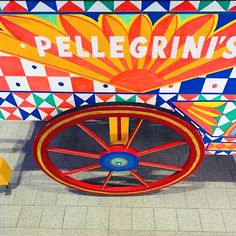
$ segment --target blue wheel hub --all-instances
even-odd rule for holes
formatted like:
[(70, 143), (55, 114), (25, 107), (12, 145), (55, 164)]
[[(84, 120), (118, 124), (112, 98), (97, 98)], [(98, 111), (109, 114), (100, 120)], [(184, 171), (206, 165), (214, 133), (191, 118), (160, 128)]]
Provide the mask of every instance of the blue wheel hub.
[(101, 166), (106, 169), (110, 171), (125, 171), (133, 169), (138, 166), (139, 162), (139, 160), (134, 154), (127, 152), (117, 151), (113, 151), (115, 152), (110, 152), (105, 154), (100, 157), (99, 161)]

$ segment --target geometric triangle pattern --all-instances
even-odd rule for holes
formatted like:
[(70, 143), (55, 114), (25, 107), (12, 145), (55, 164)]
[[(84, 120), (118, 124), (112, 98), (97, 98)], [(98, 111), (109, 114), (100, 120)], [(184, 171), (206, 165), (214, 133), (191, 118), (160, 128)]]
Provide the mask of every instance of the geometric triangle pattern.
[(236, 127), (235, 123), (236, 121), (236, 102), (180, 102), (175, 102), (174, 105), (183, 113), (212, 136), (226, 136), (235, 135)]
[(66, 1), (52, 0), (34, 0), (30, 1), (22, 0), (13, 0), (9, 1), (0, 1), (0, 11), (7, 12), (76, 12), (142, 12), (163, 12), (167, 11), (174, 12), (206, 12), (211, 11), (209, 12), (236, 11), (236, 6), (235, 1), (220, 0), (212, 1), (204, 0), (206, 1), (195, 0), (197, 1), (189, 0), (176, 1), (174, 0), (170, 1), (162, 0), (155, 1), (151, 0), (118, 0), (120, 1), (112, 0), (103, 1), (91, 0), (83, 0), (78, 1), (70, 0)]
[(16, 92), (0, 92), (0, 120), (47, 120), (58, 114), (62, 112), (73, 108), (91, 104), (95, 104), (100, 102), (135, 102), (156, 105), (157, 95), (153, 94), (143, 94), (139, 95), (133, 94), (123, 94), (87, 93), (60, 93), (30, 92), (26, 93)]

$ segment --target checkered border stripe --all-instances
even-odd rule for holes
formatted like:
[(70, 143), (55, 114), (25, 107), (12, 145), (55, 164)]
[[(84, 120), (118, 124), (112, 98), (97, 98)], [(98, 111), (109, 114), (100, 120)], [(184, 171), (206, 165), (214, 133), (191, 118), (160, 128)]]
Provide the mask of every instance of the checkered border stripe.
[[(35, 92), (75, 92), (98, 93), (125, 93), (126, 91), (116, 88), (113, 86), (99, 82), (93, 81), (76, 75), (61, 71), (24, 59), (15, 57), (8, 54), (0, 53), (0, 85), (1, 83), (0, 91)], [(162, 96), (164, 100), (168, 99), (169, 94), (178, 94), (178, 98), (175, 99), (179, 101), (204, 100), (213, 100), (213, 97), (218, 100), (229, 101), (236, 100), (236, 94), (235, 90), (236, 86), (236, 68), (225, 70), (217, 73), (211, 74), (198, 78), (168, 86), (149, 92), (153, 94), (163, 94)], [(12, 70), (12, 65), (14, 65), (14, 70)]]

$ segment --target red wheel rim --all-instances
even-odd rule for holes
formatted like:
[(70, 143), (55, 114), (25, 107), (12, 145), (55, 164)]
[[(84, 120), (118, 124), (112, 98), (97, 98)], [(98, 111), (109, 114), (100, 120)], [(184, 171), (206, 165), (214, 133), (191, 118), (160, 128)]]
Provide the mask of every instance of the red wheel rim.
[[(203, 158), (204, 152), (204, 146), (200, 134), (196, 131), (194, 127), (182, 119), (172, 114), (147, 107), (126, 105), (114, 105), (110, 106), (100, 106), (74, 111), (56, 118), (42, 129), (36, 137), (33, 150), (35, 159), (40, 168), (49, 176), (59, 182), (65, 185), (79, 190), (101, 194), (116, 195), (135, 194), (148, 192), (160, 189), (174, 184), (182, 180), (187, 177), (198, 168)], [(59, 147), (50, 147), (51, 140), (64, 130), (71, 126), (79, 124), (83, 129), (87, 129), (87, 133), (91, 131), (86, 126), (83, 122), (88, 120), (109, 118), (114, 117), (126, 117), (135, 119), (148, 121), (163, 125), (175, 131), (182, 136), (182, 139), (139, 151), (134, 150), (130, 147), (133, 140), (134, 132), (130, 134), (128, 144), (121, 146), (112, 146), (108, 144), (92, 132), (90, 135), (103, 147), (104, 151), (110, 153), (116, 150), (131, 153), (139, 158), (147, 155), (151, 153), (156, 153), (161, 150), (167, 149), (187, 143), (189, 147), (189, 154), (185, 163), (181, 166), (172, 165), (160, 163), (154, 163), (148, 160), (143, 160), (139, 159), (139, 166), (143, 166), (146, 168), (155, 168), (174, 171), (174, 173), (161, 179), (150, 181), (145, 180), (135, 169), (130, 169), (129, 174), (140, 183), (138, 184), (115, 186), (109, 184), (113, 176), (114, 171), (105, 169), (107, 172), (102, 183), (92, 184), (82, 180), (73, 177), (72, 175), (88, 171), (96, 171), (103, 167), (99, 161), (101, 157), (101, 153), (94, 153), (84, 152), (79, 150), (63, 149)], [(86, 158), (90, 158), (95, 160), (94, 164), (67, 171), (60, 170), (52, 161), (50, 155), (51, 152), (64, 153), (68, 155), (75, 155)], [(141, 125), (137, 124), (133, 131), (138, 130)]]

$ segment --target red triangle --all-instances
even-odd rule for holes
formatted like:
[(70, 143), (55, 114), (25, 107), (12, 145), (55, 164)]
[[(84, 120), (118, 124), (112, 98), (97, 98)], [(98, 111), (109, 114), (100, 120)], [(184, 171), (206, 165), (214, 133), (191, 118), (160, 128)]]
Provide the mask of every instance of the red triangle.
[(235, 6), (230, 9), (228, 10), (231, 11), (236, 11), (236, 6)]
[(185, 0), (184, 2), (175, 7), (176, 8), (171, 9), (171, 11), (195, 11), (197, 10), (196, 7), (189, 2)]
[(34, 107), (37, 106), (25, 100), (21, 103), (20, 107)]
[(192, 100), (198, 97), (198, 95), (194, 94), (180, 94), (181, 97), (188, 101), (191, 100)]
[(71, 94), (57, 94), (53, 95), (56, 96), (64, 101), (57, 107), (60, 108), (73, 108), (76, 106), (72, 104), (71, 104), (66, 101), (70, 96), (71, 98)]
[(7, 119), (8, 120), (21, 120), (23, 119), (19, 117), (14, 115), (15, 114), (11, 114)]
[(56, 109), (54, 108), (46, 108), (40, 107), (39, 110), (44, 112), (49, 115)]
[(29, 93), (15, 92), (14, 94), (21, 98), (25, 100), (30, 96), (30, 93)]
[(28, 10), (18, 4), (14, 1), (10, 1), (10, 3), (6, 5), (7, 6), (3, 8), (3, 12), (27, 12)]
[(53, 116), (50, 114), (56, 109), (54, 108), (39, 108), (39, 111), (41, 111), (47, 114), (48, 115), (44, 118), (42, 119), (46, 121), (47, 121), (51, 119)]
[(13, 114), (17, 109), (16, 107), (1, 107), (1, 109), (6, 111), (7, 112), (11, 114), (7, 117), (7, 120), (22, 120), (22, 118), (17, 116)]
[(114, 95), (115, 94), (97, 94), (96, 96), (98, 97), (105, 102), (112, 98)]
[(30, 93), (23, 93), (19, 92), (18, 94), (16, 91), (15, 95), (23, 99), (24, 101), (19, 105), (22, 107), (34, 107), (37, 105), (35, 105), (33, 100), (32, 103), (31, 103), (25, 100), (30, 96)]
[(138, 8), (130, 2), (128, 1), (126, 1), (123, 3), (115, 9), (115, 12), (127, 12), (136, 11), (140, 11), (140, 9)]
[(59, 12), (83, 12), (85, 11), (73, 3), (69, 1), (59, 9)]
[(236, 95), (230, 95), (224, 94), (223, 96), (229, 100), (235, 101), (236, 99)]
[(155, 96), (156, 95), (150, 94), (145, 94), (141, 95), (138, 95), (138, 97), (144, 101), (146, 104), (148, 100)]

